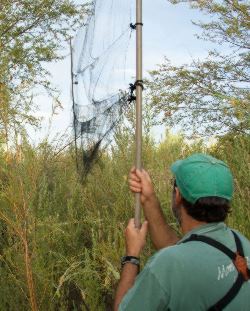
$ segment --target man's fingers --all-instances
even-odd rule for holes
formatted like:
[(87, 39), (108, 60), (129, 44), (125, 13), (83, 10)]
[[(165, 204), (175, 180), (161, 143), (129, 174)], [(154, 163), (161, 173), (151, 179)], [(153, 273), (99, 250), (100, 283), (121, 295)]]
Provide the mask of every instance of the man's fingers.
[(132, 192), (141, 193), (142, 191), (142, 189), (141, 188), (131, 187), (130, 188), (130, 189)]
[(136, 171), (136, 175), (141, 179), (139, 180), (144, 180), (151, 181), (151, 179), (147, 171), (143, 169), (141, 171), (137, 169)]
[(131, 180), (139, 182), (141, 181), (139, 177), (135, 174), (129, 174), (129, 180)]
[(147, 171), (143, 169), (141, 170), (137, 169), (134, 167), (130, 170), (129, 177), (130, 179), (136, 181), (141, 182), (142, 179), (146, 179), (150, 181), (151, 181), (151, 179)]
[(138, 178), (136, 175), (136, 168), (134, 167), (132, 167), (129, 173), (130, 178), (134, 179), (135, 178), (139, 179)]
[(130, 227), (134, 228), (135, 226), (135, 219), (133, 218), (131, 218), (128, 223), (128, 226), (126, 227)]
[(142, 172), (144, 174), (144, 178), (145, 177), (149, 180), (151, 180), (150, 176), (147, 171), (143, 169)]
[(133, 166), (130, 171), (130, 173), (135, 173), (136, 169), (135, 166)]
[(140, 180), (141, 179), (137, 176), (136, 172), (136, 168), (134, 167), (132, 167), (129, 173), (129, 179), (134, 180), (139, 182)]
[(138, 178), (139, 176), (139, 179), (142, 179), (144, 176), (143, 172), (141, 170), (137, 169), (136, 170), (136, 174)]
[(148, 230), (148, 221), (144, 221), (144, 222), (141, 227), (140, 231), (144, 234), (146, 235)]
[(130, 179), (129, 182), (129, 186), (140, 188), (141, 188), (141, 183)]
[[(148, 220), (144, 221), (140, 229), (138, 229), (142, 232), (146, 233), (148, 229), (148, 221), (146, 221)], [(130, 227), (134, 229), (135, 229), (135, 219), (133, 218), (131, 218), (128, 223), (128, 226), (126, 227)]]

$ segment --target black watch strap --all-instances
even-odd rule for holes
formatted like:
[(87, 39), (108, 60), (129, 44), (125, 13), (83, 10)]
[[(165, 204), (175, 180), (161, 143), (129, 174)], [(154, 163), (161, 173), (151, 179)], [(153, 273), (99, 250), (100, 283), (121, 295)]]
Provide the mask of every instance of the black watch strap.
[(140, 259), (138, 257), (130, 256), (124, 256), (121, 258), (121, 262), (122, 268), (126, 263), (130, 263), (135, 265), (139, 267), (138, 268), (140, 267)]

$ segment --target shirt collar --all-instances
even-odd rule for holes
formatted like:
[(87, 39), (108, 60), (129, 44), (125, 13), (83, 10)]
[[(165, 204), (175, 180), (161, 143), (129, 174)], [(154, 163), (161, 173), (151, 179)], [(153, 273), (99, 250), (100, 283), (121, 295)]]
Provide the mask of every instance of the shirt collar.
[(182, 241), (188, 238), (193, 234), (205, 234), (214, 231), (220, 230), (226, 228), (226, 224), (223, 222), (220, 222), (216, 223), (211, 223), (203, 225), (200, 226), (190, 231), (183, 236), (182, 239), (177, 242), (177, 244), (183, 243), (182, 242)]

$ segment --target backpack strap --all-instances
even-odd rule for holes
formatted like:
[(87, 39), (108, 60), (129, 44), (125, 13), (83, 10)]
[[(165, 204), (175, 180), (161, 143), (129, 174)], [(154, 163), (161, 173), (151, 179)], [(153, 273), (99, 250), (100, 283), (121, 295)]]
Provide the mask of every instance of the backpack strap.
[(230, 231), (233, 233), (236, 245), (237, 252), (238, 252), (240, 256), (244, 257), (244, 250), (243, 252), (242, 244), (237, 234), (233, 231)]
[(238, 293), (242, 286), (244, 282), (250, 280), (250, 271), (248, 268), (246, 258), (245, 260), (242, 244), (237, 234), (232, 230), (236, 244), (237, 252), (235, 253), (227, 247), (221, 243), (209, 237), (200, 235), (193, 234), (187, 239), (182, 242), (183, 243), (194, 241), (199, 241), (211, 245), (225, 254), (232, 260), (238, 272), (238, 276), (235, 282), (225, 296), (221, 299), (214, 305), (207, 310), (210, 311), (220, 311), (224, 309), (235, 297)]
[(245, 281), (242, 275), (242, 274), (239, 273), (237, 278), (234, 284), (233, 285), (224, 297), (218, 301), (218, 302), (208, 309), (208, 311), (220, 311), (224, 309), (227, 305), (231, 303), (232, 300), (236, 297), (240, 290), (242, 286)]
[(236, 257), (236, 253), (235, 253), (223, 244), (209, 237), (201, 235), (193, 234), (191, 236), (182, 242), (183, 243), (189, 242), (192, 241), (196, 241), (203, 242), (212, 246), (226, 254), (232, 261), (234, 261)]
[(236, 267), (239, 273), (243, 275), (245, 281), (246, 281), (250, 280), (250, 270), (247, 265), (247, 261), (245, 258), (244, 252), (242, 246), (242, 244), (237, 234), (233, 231), (231, 232), (233, 233), (235, 240), (237, 249), (237, 253), (236, 258), (234, 262), (234, 264)]

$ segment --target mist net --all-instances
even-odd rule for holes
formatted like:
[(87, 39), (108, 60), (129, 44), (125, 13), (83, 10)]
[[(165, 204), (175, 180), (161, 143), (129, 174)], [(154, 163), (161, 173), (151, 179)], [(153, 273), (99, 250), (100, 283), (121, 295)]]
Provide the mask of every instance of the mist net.
[(127, 106), (131, 101), (131, 89), (129, 92), (129, 85), (135, 76), (134, 43), (135, 37), (132, 33), (131, 23), (133, 22), (135, 8), (131, 0), (93, 0), (92, 14), (88, 18), (84, 26), (79, 30), (74, 39), (72, 51), (73, 116), (76, 151), (77, 167), (82, 176), (86, 176), (90, 170), (94, 161), (97, 157), (100, 147), (105, 148), (112, 136), (112, 132), (117, 124), (122, 120), (123, 113)]

